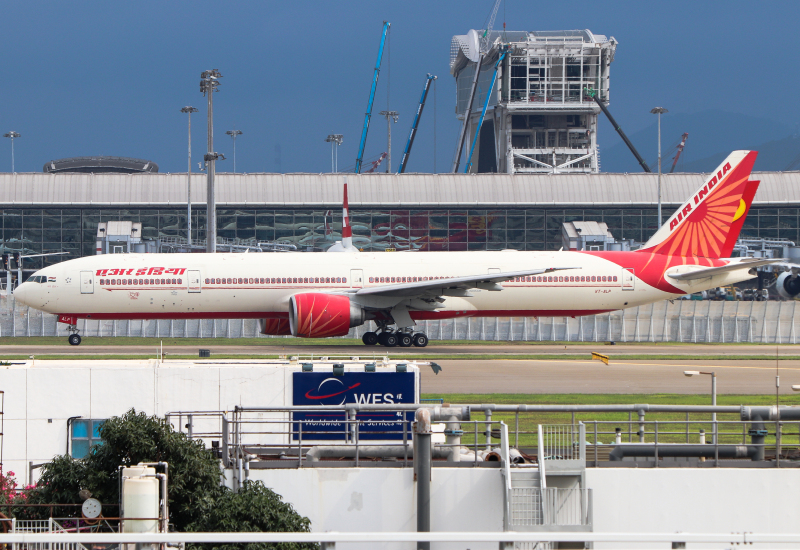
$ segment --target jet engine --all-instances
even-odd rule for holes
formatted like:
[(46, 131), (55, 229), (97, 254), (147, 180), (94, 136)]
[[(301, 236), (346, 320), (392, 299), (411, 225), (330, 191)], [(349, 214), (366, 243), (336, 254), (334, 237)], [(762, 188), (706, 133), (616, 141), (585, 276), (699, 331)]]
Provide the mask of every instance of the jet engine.
[(365, 313), (363, 308), (351, 302), (347, 296), (318, 293), (302, 293), (290, 297), (289, 314), (290, 331), (293, 336), (310, 338), (342, 336), (346, 335), (351, 327), (359, 326), (365, 322)]
[(776, 288), (779, 295), (787, 299), (797, 299), (798, 294), (800, 294), (800, 276), (796, 275), (790, 270), (779, 275), (776, 284)]
[(289, 321), (288, 319), (282, 319), (268, 318), (266, 319), (259, 319), (260, 333), (267, 335), (290, 335), (291, 333)]

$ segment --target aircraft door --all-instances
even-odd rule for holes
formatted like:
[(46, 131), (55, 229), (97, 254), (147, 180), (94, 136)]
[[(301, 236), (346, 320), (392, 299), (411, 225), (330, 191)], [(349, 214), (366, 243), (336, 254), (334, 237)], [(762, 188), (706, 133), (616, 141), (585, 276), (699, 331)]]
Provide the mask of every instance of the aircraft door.
[(188, 293), (201, 293), (201, 279), (199, 270), (187, 270), (188, 288)]
[(363, 270), (359, 269), (351, 269), (351, 287), (358, 288), (363, 288), (364, 284), (363, 277)]
[(93, 294), (94, 288), (93, 279), (94, 281), (94, 273), (91, 271), (80, 271), (80, 288), (81, 294)]
[(622, 290), (629, 291), (634, 290), (635, 286), (635, 272), (634, 268), (623, 268), (621, 273), (622, 277)]

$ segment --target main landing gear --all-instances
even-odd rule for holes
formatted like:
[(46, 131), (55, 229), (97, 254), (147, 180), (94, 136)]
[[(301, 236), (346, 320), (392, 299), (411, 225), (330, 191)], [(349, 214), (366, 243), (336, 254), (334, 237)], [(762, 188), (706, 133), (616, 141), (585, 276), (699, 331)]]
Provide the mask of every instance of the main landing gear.
[(82, 339), (80, 335), (78, 334), (79, 330), (75, 324), (71, 324), (67, 326), (67, 331), (70, 332), (68, 339), (69, 344), (75, 346), (80, 345)]
[(394, 330), (386, 326), (380, 326), (377, 332), (367, 332), (362, 337), (363, 343), (368, 346), (373, 346), (379, 344), (386, 347), (393, 347), (397, 346), (404, 347), (411, 347), (412, 345), (418, 347), (424, 347), (428, 345), (429, 340), (426, 334), (419, 332), (415, 332), (407, 328)]

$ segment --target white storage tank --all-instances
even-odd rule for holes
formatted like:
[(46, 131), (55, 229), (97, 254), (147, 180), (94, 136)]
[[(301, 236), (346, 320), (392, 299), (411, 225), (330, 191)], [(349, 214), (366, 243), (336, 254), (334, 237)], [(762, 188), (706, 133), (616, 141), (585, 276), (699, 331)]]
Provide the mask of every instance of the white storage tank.
[(123, 532), (130, 533), (157, 533), (159, 524), (159, 480), (155, 476), (156, 472), (155, 468), (143, 466), (122, 468), (121, 517), (126, 518), (152, 518), (150, 519), (125, 519), (123, 523)]

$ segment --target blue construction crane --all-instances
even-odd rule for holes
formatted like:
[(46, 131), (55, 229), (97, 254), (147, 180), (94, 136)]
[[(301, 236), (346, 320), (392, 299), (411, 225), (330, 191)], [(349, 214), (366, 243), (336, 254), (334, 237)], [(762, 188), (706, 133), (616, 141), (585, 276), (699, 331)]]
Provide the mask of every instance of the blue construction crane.
[(426, 76), (426, 80), (416, 114), (412, 124), (409, 136), (400, 164), (397, 174), (401, 174), (404, 173), (418, 127), (422, 112), (424, 108), (428, 92), (432, 81), (436, 80), (438, 77), (428, 73)]
[(497, 76), (498, 70), (508, 51), (508, 46), (502, 46), (500, 49), (500, 54), (495, 66), (493, 76), (486, 97), (482, 112), (477, 125), (475, 129), (473, 141), (468, 155), (464, 173), (469, 173), (472, 163), (472, 158), (476, 144), (485, 116)]
[(385, 43), (390, 24), (389, 22), (384, 21), (382, 35), (377, 59), (374, 71), (373, 79), (366, 113), (357, 157), (355, 167), (355, 173), (360, 173), (369, 126), (380, 69)]

